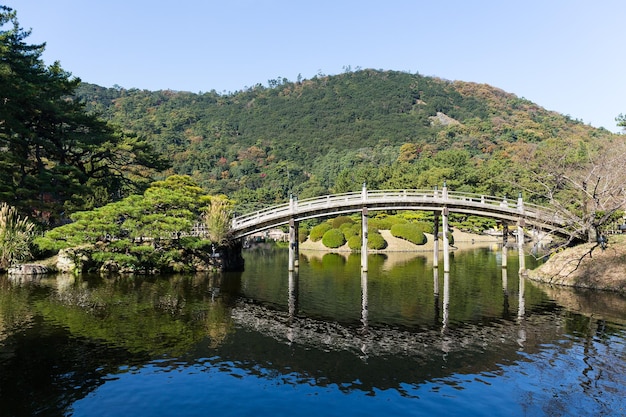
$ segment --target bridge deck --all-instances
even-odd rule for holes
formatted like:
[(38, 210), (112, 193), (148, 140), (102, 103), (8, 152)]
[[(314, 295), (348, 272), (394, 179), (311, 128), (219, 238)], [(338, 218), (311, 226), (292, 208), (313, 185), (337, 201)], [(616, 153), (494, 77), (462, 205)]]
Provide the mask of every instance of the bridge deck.
[(511, 221), (522, 219), (528, 224), (559, 233), (566, 233), (564, 220), (558, 217), (556, 213), (543, 206), (521, 202), (521, 199), (510, 201), (500, 198), (471, 193), (449, 192), (445, 188), (441, 190), (371, 190), (323, 196), (301, 200), (292, 199), (287, 203), (270, 207), (233, 218), (231, 232), (235, 239), (287, 223), (292, 219), (298, 221), (318, 217), (322, 217), (357, 212), (366, 207), (370, 210), (417, 210), (440, 211), (445, 207), (451, 212), (463, 213)]

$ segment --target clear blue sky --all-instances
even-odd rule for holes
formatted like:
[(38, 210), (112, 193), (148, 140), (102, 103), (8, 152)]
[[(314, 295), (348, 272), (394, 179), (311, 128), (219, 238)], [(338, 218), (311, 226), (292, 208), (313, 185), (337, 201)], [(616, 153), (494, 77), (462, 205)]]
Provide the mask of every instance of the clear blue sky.
[(232, 92), (282, 76), (294, 82), (299, 74), (306, 79), (321, 73), (331, 75), (343, 72), (345, 67), (408, 71), (447, 79), (487, 83), (588, 124), (618, 132), (614, 118), (626, 110), (626, 78), (624, 51), (626, 36), (626, 0), (439, 0), (325, 0), (311, 1), (289, 0), (95, 0), (4, 0), (3, 4), (16, 9), (22, 27), (33, 31), (28, 43), (47, 42), (45, 62), (60, 61), (63, 68), (85, 81), (107, 87), (118, 85), (127, 88)]

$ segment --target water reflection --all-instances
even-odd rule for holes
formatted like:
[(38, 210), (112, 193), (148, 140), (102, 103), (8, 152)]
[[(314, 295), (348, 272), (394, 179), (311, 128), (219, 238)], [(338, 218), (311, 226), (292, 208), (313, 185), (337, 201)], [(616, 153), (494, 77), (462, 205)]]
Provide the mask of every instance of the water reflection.
[(361, 305), (362, 311), (361, 316), (361, 320), (363, 327), (362, 326), (363, 333), (366, 333), (368, 329), (368, 274), (366, 270), (361, 270), (361, 283), (362, 301)]
[[(287, 405), (292, 411), (308, 398), (303, 392), (330, 403), (329, 392), (340, 391), (343, 396), (331, 398), (342, 413), (371, 411), (376, 405), (369, 400), (393, 393), (391, 403), (405, 405), (419, 397), (422, 404), (456, 397), (461, 411), (471, 408), (482, 391), (490, 399), (506, 386), (510, 388), (508, 410), (520, 416), (522, 403), (532, 404), (519, 396), (520, 387), (536, 401), (564, 397), (557, 405), (576, 411), (582, 409), (568, 402), (577, 386), (584, 392), (582, 404), (597, 412), (597, 405), (617, 400), (623, 382), (625, 339), (624, 299), (566, 294), (541, 288), (518, 277), (515, 253), (506, 260), (510, 269), (504, 268), (490, 249), (455, 254), (449, 273), (435, 269), (426, 257), (369, 256), (367, 272), (362, 270), (359, 256), (338, 255), (303, 258), (298, 269), (288, 272), (279, 252), (273, 260), (266, 254), (248, 254), (246, 272), (237, 274), (103, 279), (99, 277), (76, 278), (63, 276), (37, 283), (13, 283), (0, 277), (0, 409), (7, 415), (70, 415), (74, 407), (88, 415), (100, 409), (88, 404), (99, 399), (119, 404), (119, 398), (128, 398), (128, 404), (139, 404), (133, 393), (147, 386), (176, 405), (181, 398), (203, 409), (222, 409), (234, 401), (233, 393), (250, 392), (261, 386), (258, 398), (250, 398), (237, 409), (244, 414), (253, 414), (262, 401)], [(344, 403), (342, 399), (354, 393), (366, 393), (357, 401)], [(156, 373), (170, 377), (162, 385), (154, 386)], [(172, 408), (163, 413), (185, 414), (182, 408)], [(106, 397), (112, 386), (120, 386), (113, 397)], [(180, 389), (169, 383), (181, 377)], [(538, 383), (551, 385), (544, 390)], [(218, 374), (222, 384), (215, 383)]]

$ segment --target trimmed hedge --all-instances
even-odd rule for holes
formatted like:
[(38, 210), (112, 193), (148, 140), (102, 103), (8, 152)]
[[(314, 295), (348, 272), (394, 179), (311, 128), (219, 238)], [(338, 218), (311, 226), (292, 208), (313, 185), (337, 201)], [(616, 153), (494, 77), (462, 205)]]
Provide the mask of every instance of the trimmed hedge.
[(320, 240), (328, 230), (332, 229), (332, 227), (329, 223), (325, 222), (320, 224), (313, 227), (310, 232), (310, 236), (309, 236), (312, 241), (316, 242)]
[(396, 224), (391, 227), (391, 234), (395, 237), (403, 239), (408, 241), (417, 245), (424, 245), (427, 241), (426, 237), (420, 226), (414, 223), (406, 223), (404, 224)]
[(338, 229), (330, 229), (324, 233), (322, 238), (322, 242), (326, 247), (331, 248), (337, 248), (343, 246), (346, 242), (344, 234)]
[(339, 229), (342, 225), (347, 224), (355, 224), (354, 220), (349, 217), (345, 216), (338, 216), (332, 220), (332, 228)]
[(309, 230), (305, 227), (299, 227), (298, 232), (298, 239), (299, 243), (302, 243), (306, 241), (308, 236)]
[(368, 233), (368, 248), (374, 250), (381, 250), (386, 248), (387, 247), (387, 243), (386, 241), (380, 233), (376, 232), (371, 232), (373, 233)]
[(434, 232), (434, 224), (431, 222), (418, 221), (416, 224), (419, 226), (424, 233), (433, 234)]
[(361, 249), (361, 243), (362, 245), (361, 239), (362, 241), (361, 236), (357, 235), (352, 235), (347, 241), (347, 243), (349, 247), (352, 251), (357, 251)]
[(387, 216), (385, 217), (375, 217), (368, 220), (368, 226), (377, 230), (390, 230), (393, 225), (398, 224), (402, 224), (407, 223), (407, 220), (399, 217), (393, 216)]
[(342, 225), (340, 229), (343, 233), (347, 241), (348, 240), (352, 237), (355, 236), (359, 237), (360, 233), (360, 227), (355, 228), (353, 227), (342, 227), (347, 225)]

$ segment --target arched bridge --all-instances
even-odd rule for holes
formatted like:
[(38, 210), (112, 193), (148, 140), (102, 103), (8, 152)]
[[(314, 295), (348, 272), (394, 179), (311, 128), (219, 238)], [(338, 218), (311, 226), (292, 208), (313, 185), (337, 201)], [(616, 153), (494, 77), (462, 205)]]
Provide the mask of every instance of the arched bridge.
[(291, 198), (289, 202), (254, 212), (234, 217), (231, 226), (231, 237), (240, 238), (274, 227), (307, 219), (359, 212), (365, 209), (373, 211), (378, 210), (421, 210), (425, 211), (462, 213), (475, 215), (525, 224), (558, 234), (567, 235), (565, 220), (546, 207), (523, 202), (522, 198), (510, 201), (506, 199), (470, 193), (449, 192), (445, 186), (440, 190), (367, 190), (365, 185), (361, 192), (355, 192), (323, 196), (301, 200)]

